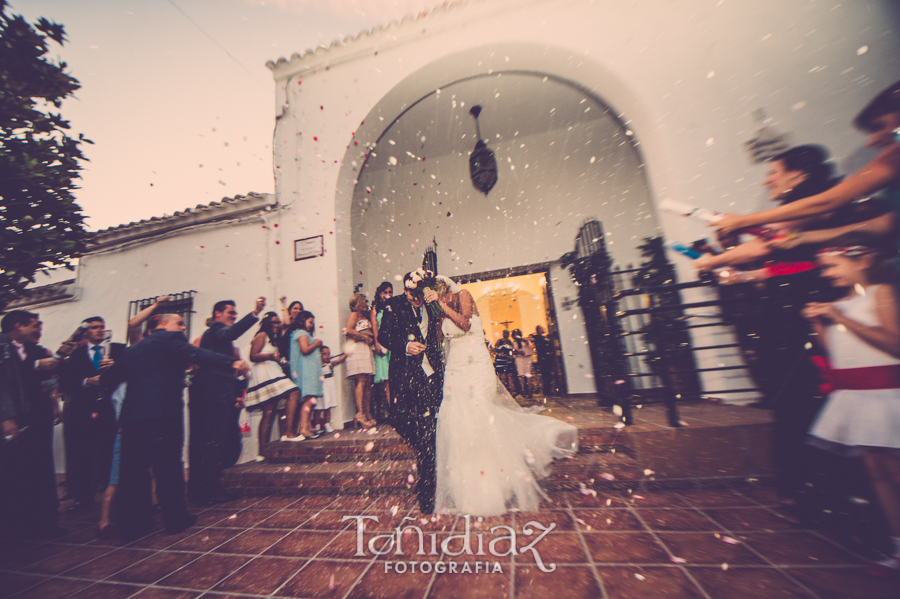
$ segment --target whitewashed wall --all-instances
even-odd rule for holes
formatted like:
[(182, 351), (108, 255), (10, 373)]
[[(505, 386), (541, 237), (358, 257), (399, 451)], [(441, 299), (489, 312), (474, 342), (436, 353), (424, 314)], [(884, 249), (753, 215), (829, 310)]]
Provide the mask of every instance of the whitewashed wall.
[[(374, 143), (405, 109), (434, 90), (467, 77), (512, 71), (550, 74), (588, 91), (611, 108), (634, 134), (654, 200), (670, 197), (724, 211), (749, 211), (761, 208), (763, 167), (750, 164), (742, 145), (757, 133), (753, 113), (764, 108), (770, 125), (791, 134), (793, 143), (824, 143), (840, 161), (857, 151), (864, 139), (848, 125), (853, 115), (877, 91), (900, 78), (898, 5), (890, 0), (845, 3), (769, 0), (742, 2), (714, 0), (670, 0), (651, 2), (604, 0), (487, 0), (433, 11), (424, 18), (372, 33), (338, 46), (274, 65), (277, 121), (274, 148), (278, 199), (306, 215), (305, 226), (318, 231), (336, 227), (332, 268), (336, 267), (335, 295), (340, 299), (329, 307), (328, 319), (339, 321), (348, 314), (345, 304), (360, 270), (352, 270), (351, 203), (357, 186), (355, 165), (367, 143)], [(662, 214), (659, 221), (668, 239), (692, 240), (708, 233), (702, 226)], [(304, 278), (314, 272), (309, 266), (294, 266), (289, 270)], [(395, 270), (402, 273), (418, 262), (410, 260)], [(681, 261), (683, 278), (693, 275)]]

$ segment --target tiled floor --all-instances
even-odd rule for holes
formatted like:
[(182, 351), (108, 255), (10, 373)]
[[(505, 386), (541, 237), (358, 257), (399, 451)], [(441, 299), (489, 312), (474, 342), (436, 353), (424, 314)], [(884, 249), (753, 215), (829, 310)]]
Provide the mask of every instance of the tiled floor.
[[(371, 498), (357, 495), (245, 497), (201, 512), (198, 525), (176, 536), (156, 533), (127, 546), (97, 539), (93, 529), (96, 513), (63, 516), (62, 523), (72, 534), (51, 543), (0, 543), (0, 596), (22, 598), (176, 599), (241, 597), (430, 598), (604, 597), (609, 598), (791, 598), (856, 599), (900, 597), (900, 580), (871, 579), (864, 572), (865, 560), (822, 533), (795, 528), (774, 510), (774, 494), (766, 488), (750, 486), (737, 490), (699, 490), (594, 494), (556, 492), (537, 513), (516, 513), (472, 523), (467, 538), (464, 519), (455, 517), (417, 518), (409, 493)], [(419, 532), (411, 528), (401, 535), (401, 554), (375, 555), (373, 551), (391, 545), (388, 536), (400, 523), (422, 530), (423, 555), (417, 555)], [(341, 521), (346, 516), (368, 516), (360, 547), (355, 520)], [(466, 537), (474, 554), (449, 555), (463, 550)], [(457, 572), (435, 572), (454, 563)], [(553, 523), (552, 531), (537, 539)], [(535, 552), (524, 549), (531, 542)]]

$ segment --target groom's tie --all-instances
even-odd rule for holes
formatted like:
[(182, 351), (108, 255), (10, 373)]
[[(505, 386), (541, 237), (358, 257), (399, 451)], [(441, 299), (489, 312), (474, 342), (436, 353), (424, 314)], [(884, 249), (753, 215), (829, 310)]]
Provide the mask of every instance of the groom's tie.
[(415, 307), (414, 305), (414, 309), (417, 320), (417, 322), (421, 324), (422, 320), (421, 308), (419, 307)]

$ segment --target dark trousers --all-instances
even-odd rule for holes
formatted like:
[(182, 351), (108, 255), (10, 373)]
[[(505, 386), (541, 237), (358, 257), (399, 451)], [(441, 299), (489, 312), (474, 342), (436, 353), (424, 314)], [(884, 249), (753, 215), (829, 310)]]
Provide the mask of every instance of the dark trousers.
[(540, 372), (543, 392), (544, 396), (551, 396), (555, 394), (554, 383), (554, 376), (553, 367), (549, 359), (538, 360), (538, 371)]
[(53, 454), (53, 426), (48, 417), (24, 418), (16, 420), (21, 432), (14, 441), (0, 443), (0, 536), (39, 536), (56, 528), (58, 516), (58, 505), (56, 478)]
[(63, 413), (66, 456), (66, 478), (69, 495), (78, 501), (88, 504), (92, 504), (98, 488), (106, 486), (109, 480), (112, 458), (112, 451), (117, 427), (116, 426), (114, 409), (108, 398), (97, 400), (85, 400), (80, 398), (65, 400)]
[(234, 463), (233, 457), (236, 432), (235, 404), (236, 398), (234, 382), (229, 379), (214, 379), (191, 387), (189, 407), (190, 421), (189, 456), (190, 467), (189, 488), (190, 497), (195, 501), (204, 502), (224, 497), (224, 490), (221, 484), (222, 471)]
[(436, 482), (436, 416), (442, 397), (443, 377), (437, 373), (426, 379), (423, 372), (421, 377), (405, 388), (401, 387), (401, 393), (397, 394), (397, 403), (391, 403), (391, 417), (393, 425), (402, 438), (416, 451), (418, 480), (416, 490), (420, 509), (424, 514), (432, 513), (434, 509)]
[(182, 457), (184, 433), (183, 421), (178, 420), (157, 419), (122, 423), (122, 430), (119, 485), (117, 491), (118, 521), (123, 540), (131, 541), (150, 533), (152, 510), (151, 472), (156, 480), (156, 492), (162, 511), (162, 517), (166, 530), (171, 533), (183, 530), (190, 520), (185, 501), (184, 473)]

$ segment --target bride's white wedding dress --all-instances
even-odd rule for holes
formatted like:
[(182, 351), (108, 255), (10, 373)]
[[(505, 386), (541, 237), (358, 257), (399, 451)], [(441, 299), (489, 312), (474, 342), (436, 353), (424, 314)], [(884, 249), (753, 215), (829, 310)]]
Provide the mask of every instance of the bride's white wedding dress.
[(446, 317), (441, 328), (450, 344), (445, 367), (443, 400), (438, 414), (436, 438), (437, 462), (436, 512), (488, 516), (501, 514), (513, 508), (523, 511), (535, 511), (544, 495), (537, 481), (547, 476), (552, 459), (573, 454), (577, 448), (577, 428), (551, 417), (538, 415), (521, 409), (496, 376), (484, 339), (481, 320), (478, 315), (472, 315), (470, 332), (464, 332)]

